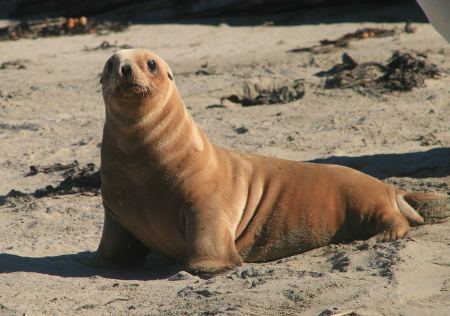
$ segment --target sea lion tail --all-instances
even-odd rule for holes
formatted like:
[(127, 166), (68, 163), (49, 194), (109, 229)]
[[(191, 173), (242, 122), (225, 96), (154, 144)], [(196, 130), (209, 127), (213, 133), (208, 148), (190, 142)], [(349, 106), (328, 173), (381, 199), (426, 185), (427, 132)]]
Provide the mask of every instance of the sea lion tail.
[(398, 190), (397, 195), (397, 204), (401, 212), (408, 220), (412, 225), (417, 224), (437, 223), (441, 222), (450, 216), (450, 210), (449, 199), (447, 195), (443, 194), (419, 192), (410, 193)]

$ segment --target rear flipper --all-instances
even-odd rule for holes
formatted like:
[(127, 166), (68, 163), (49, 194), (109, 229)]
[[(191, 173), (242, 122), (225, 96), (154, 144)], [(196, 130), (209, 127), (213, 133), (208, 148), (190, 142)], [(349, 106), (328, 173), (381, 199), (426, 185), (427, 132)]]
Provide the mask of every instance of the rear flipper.
[(441, 222), (450, 217), (450, 201), (448, 196), (443, 194), (418, 192), (412, 193), (408, 193), (401, 191), (397, 193), (397, 203), (401, 212), (408, 220), (411, 226), (423, 224), (432, 224)]
[(383, 241), (391, 241), (403, 238), (408, 234), (410, 226), (441, 222), (450, 216), (449, 200), (447, 196), (433, 193), (408, 193), (404, 191), (398, 190), (396, 196), (397, 208), (387, 207), (379, 211), (376, 218), (376, 227), (377, 239)]

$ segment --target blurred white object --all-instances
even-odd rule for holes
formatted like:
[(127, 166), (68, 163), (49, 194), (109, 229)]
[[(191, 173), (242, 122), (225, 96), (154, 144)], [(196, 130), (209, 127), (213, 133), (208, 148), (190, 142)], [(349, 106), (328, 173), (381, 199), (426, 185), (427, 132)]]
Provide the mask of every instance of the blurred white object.
[(450, 43), (450, 0), (417, 0), (417, 1), (425, 13), (427, 17), (436, 30)]

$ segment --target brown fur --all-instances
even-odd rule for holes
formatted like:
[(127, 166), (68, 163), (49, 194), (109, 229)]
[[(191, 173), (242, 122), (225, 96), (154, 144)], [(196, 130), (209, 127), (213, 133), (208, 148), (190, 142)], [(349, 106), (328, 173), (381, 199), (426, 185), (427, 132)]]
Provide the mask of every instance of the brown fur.
[[(146, 50), (123, 50), (112, 56), (105, 66), (102, 78), (106, 115), (101, 156), (102, 195), (105, 206), (105, 223), (103, 236), (93, 263), (135, 264), (141, 262), (150, 248), (184, 263), (189, 271), (216, 272), (248, 262), (268, 261), (299, 253), (331, 243), (366, 238), (376, 235), (383, 240), (393, 240), (404, 237), (410, 228), (408, 222), (422, 222), (422, 218), (404, 200), (414, 197), (374, 178), (346, 167), (296, 162), (233, 152), (213, 145), (189, 115), (174, 82), (168, 65), (156, 55)], [(131, 76), (120, 75), (123, 64), (131, 66)], [(157, 70), (152, 72), (146, 64), (150, 58), (157, 62)]]

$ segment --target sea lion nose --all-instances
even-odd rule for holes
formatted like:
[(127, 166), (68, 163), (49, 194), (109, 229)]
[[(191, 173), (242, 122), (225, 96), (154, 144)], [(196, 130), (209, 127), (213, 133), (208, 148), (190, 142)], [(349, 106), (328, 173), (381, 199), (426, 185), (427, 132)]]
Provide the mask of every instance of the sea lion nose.
[(132, 71), (131, 66), (127, 64), (123, 64), (125, 65), (122, 65), (120, 69), (121, 73), (124, 77), (129, 77), (131, 75)]

